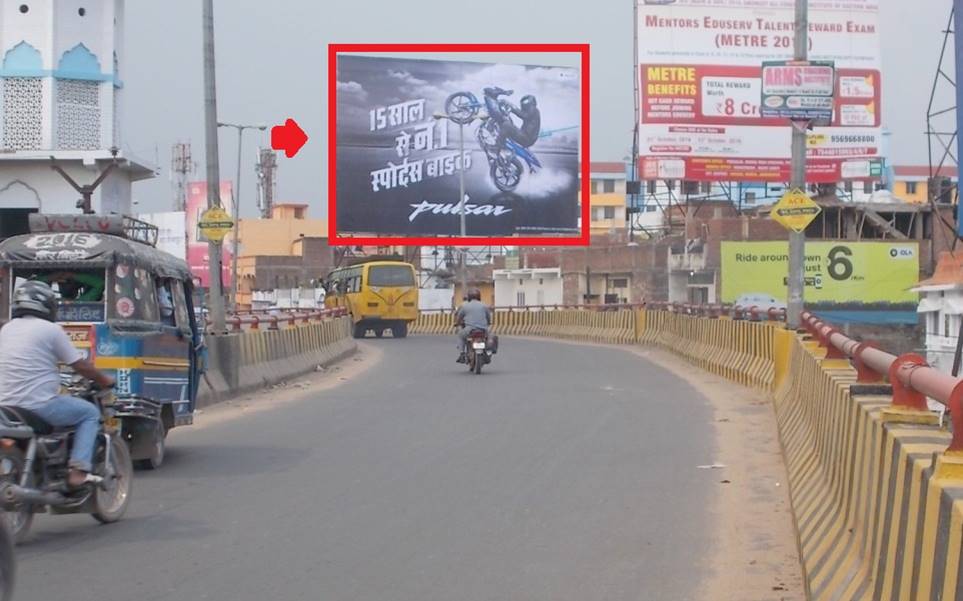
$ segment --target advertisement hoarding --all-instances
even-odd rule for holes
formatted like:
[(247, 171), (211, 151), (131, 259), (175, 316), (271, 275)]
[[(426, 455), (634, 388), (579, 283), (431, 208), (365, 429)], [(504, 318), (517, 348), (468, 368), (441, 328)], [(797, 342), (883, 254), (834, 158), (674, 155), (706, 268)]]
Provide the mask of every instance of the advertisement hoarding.
[(460, 235), (459, 195), (460, 177), (465, 174), (466, 235), (492, 237), (556, 235), (578, 236), (579, 143), (581, 132), (581, 92), (579, 70), (571, 68), (337, 55), (336, 188), (336, 229), (339, 234), (376, 234), (406, 237)]
[[(207, 199), (207, 182), (189, 182), (187, 189), (186, 214), (187, 248), (187, 260), (192, 272), (202, 288), (209, 288), (210, 278), (208, 243), (199, 231), (198, 224), (200, 217), (208, 208)], [(233, 236), (228, 235), (222, 244), (222, 282), (227, 290), (232, 286), (231, 273), (231, 261), (233, 246)], [(220, 188), (221, 204), (229, 214), (233, 214), (233, 190), (231, 181), (222, 181)]]
[[(773, 0), (763, 3), (753, 0), (719, 0), (710, 4), (701, 0), (638, 0), (639, 75), (640, 79), (640, 158), (643, 177), (703, 181), (755, 181), (782, 182), (790, 180), (791, 129), (785, 117), (763, 117), (760, 106), (763, 93), (762, 64), (790, 60), (793, 54), (794, 0)], [(808, 136), (809, 181), (826, 182), (874, 177), (872, 165), (881, 163), (880, 58), (877, 0), (841, 0), (810, 5), (810, 60), (835, 63), (831, 126), (814, 128)]]
[[(919, 280), (919, 243), (823, 241), (809, 241), (806, 245), (805, 276), (805, 297), (807, 305), (832, 305), (915, 306), (919, 295), (909, 291)], [(765, 294), (782, 300), (787, 297), (786, 279), (788, 272), (788, 241), (767, 241), (763, 242), (722, 242), (721, 247), (721, 265), (722, 303), (735, 303), (742, 295)]]

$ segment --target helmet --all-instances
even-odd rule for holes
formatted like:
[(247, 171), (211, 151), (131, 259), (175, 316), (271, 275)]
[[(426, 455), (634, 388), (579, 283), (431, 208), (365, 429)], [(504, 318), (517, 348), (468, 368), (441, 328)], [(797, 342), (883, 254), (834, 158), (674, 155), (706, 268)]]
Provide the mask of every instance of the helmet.
[(533, 109), (537, 107), (536, 98), (532, 95), (527, 95), (521, 98), (520, 105), (522, 109)]
[(46, 282), (32, 280), (21, 284), (14, 293), (12, 300), (12, 317), (17, 318), (27, 315), (35, 316), (50, 321), (55, 321), (58, 303), (56, 294)]
[(468, 291), (467, 297), (468, 301), (475, 300), (481, 301), (481, 294), (480, 290), (476, 288), (473, 288)]

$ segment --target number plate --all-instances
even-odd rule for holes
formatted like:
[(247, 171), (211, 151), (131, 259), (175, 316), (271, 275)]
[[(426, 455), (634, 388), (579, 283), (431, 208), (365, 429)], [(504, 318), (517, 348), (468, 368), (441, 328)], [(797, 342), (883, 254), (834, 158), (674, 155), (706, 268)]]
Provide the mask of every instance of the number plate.
[(473, 348), (477, 350), (483, 350), (486, 348), (486, 344), (483, 342), (477, 342), (473, 343)]

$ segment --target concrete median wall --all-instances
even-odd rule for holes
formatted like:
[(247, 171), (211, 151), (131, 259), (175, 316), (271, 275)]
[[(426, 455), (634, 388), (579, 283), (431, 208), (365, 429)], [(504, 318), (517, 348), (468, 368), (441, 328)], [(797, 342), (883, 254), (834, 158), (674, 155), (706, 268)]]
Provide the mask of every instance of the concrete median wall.
[[(950, 434), (941, 426), (904, 423), (889, 411), (892, 396), (890, 385), (856, 385), (856, 371), (845, 361), (825, 358), (825, 349), (776, 323), (713, 319), (662, 311), (634, 310), (604, 311), (564, 310), (496, 312), (495, 332), (505, 335), (543, 336), (589, 342), (641, 344), (666, 348), (708, 371), (772, 395), (790, 481), (790, 491), (809, 596), (816, 600), (963, 600), (963, 479), (936, 467), (950, 441)], [(452, 334), (451, 314), (426, 314), (413, 326), (414, 333)]]
[(351, 334), (351, 317), (337, 317), (281, 330), (259, 330), (207, 338), (208, 354), (208, 368), (198, 396), (198, 406), (208, 405), (224, 399), (309, 373), (320, 365), (324, 367), (356, 351), (356, 344)]

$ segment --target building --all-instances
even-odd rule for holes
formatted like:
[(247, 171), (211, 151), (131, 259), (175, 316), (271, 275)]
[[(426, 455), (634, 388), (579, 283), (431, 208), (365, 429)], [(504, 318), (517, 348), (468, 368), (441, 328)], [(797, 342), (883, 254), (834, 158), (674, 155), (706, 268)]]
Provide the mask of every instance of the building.
[(0, 0), (0, 194), (0, 238), (27, 230), (27, 214), (32, 212), (75, 213), (80, 195), (62, 176), (50, 169), (55, 162), (79, 185), (90, 185), (112, 164), (111, 171), (92, 195), (91, 208), (98, 213), (130, 213), (132, 182), (154, 177), (154, 169), (134, 159), (124, 149), (119, 117), (123, 109), (124, 23), (124, 0), (86, 0), (82, 2), (42, 0)]
[(944, 252), (940, 256), (935, 273), (931, 278), (921, 281), (914, 290), (920, 293), (920, 302), (917, 310), (925, 329), (925, 345), (927, 362), (932, 366), (950, 374), (953, 365), (957, 340), (960, 334), (960, 321), (963, 314), (963, 252)]
[(493, 271), (494, 288), (494, 300), (495, 306), (502, 307), (521, 306), (550, 306), (563, 304), (563, 283), (561, 270), (558, 266), (548, 268), (522, 269), (506, 269)]
[(294, 256), (294, 242), (305, 237), (328, 238), (328, 222), (324, 219), (308, 219), (307, 213), (308, 204), (285, 203), (273, 205), (271, 219), (241, 219), (238, 226), (239, 240), (239, 257), (251, 256)]
[[(253, 255), (241, 254), (238, 258), (238, 280), (237, 303), (240, 308), (256, 308), (256, 301), (266, 302), (272, 298), (279, 306), (299, 306), (296, 299), (307, 300), (313, 303), (324, 280), (337, 263), (333, 250), (327, 243), (327, 237), (304, 236), (290, 242), (290, 252), (285, 255)], [(301, 302), (300, 306), (314, 306)]]
[[(929, 202), (930, 196), (931, 172), (929, 166), (894, 166), (894, 180), (892, 192), (895, 197), (906, 202), (915, 203), (922, 203)], [(944, 167), (935, 175), (940, 179), (932, 183), (946, 182), (952, 187), (958, 180), (958, 171), (956, 167)], [(954, 195), (944, 194), (942, 190), (934, 190), (937, 202), (950, 203), (955, 202)]]
[(625, 163), (617, 162), (592, 162), (591, 166), (590, 179), (590, 211), (591, 219), (590, 226), (592, 235), (617, 235), (625, 231), (627, 227), (626, 200), (626, 192), (627, 170)]

